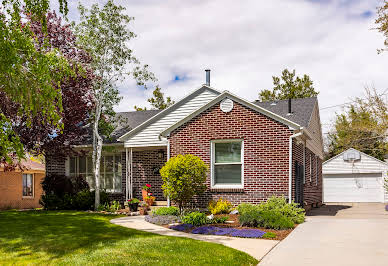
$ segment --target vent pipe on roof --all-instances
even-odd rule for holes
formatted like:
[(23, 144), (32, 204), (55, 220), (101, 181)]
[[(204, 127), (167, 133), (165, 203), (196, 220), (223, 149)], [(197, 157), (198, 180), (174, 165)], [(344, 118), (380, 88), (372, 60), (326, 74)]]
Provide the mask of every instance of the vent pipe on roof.
[(210, 86), (210, 70), (208, 69), (205, 70), (206, 74), (206, 85), (209, 86)]
[(292, 113), (292, 109), (291, 98), (289, 98), (288, 101), (288, 115), (291, 115)]

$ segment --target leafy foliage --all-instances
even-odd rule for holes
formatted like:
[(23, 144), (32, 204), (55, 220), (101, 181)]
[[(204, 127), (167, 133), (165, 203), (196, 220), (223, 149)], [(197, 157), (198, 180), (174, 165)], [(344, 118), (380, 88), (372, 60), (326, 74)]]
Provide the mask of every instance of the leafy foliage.
[(98, 209), (99, 211), (103, 211), (112, 212), (112, 213), (117, 211), (120, 210), (121, 206), (119, 202), (117, 201), (111, 201), (113, 202), (109, 203), (108, 202), (104, 204), (98, 206)]
[[(102, 136), (109, 136), (113, 132), (116, 116), (113, 108), (121, 99), (117, 86), (117, 82), (123, 80), (124, 77), (130, 75), (136, 81), (137, 85), (141, 85), (146, 86), (145, 82), (149, 80), (155, 80), (154, 75), (148, 71), (148, 65), (141, 66), (139, 60), (133, 55), (133, 51), (129, 46), (130, 41), (137, 36), (128, 27), (134, 18), (126, 15), (123, 12), (125, 8), (114, 4), (113, 0), (108, 0), (106, 4), (100, 8), (97, 4), (93, 4), (89, 10), (80, 4), (78, 8), (80, 12), (80, 22), (74, 26), (77, 37), (77, 44), (81, 46), (91, 56), (92, 60), (88, 65), (93, 71), (97, 78), (93, 84), (94, 100), (94, 107), (92, 112), (93, 144), (93, 150), (92, 159), (94, 168), (96, 189), (95, 206), (98, 207), (99, 203), (99, 196), (98, 192), (100, 187), (100, 163), (103, 140)], [(128, 67), (132, 67), (132, 70), (128, 71)]]
[[(166, 99), (164, 99), (164, 93), (161, 92), (161, 89), (158, 85), (153, 92), (153, 97), (152, 97), (147, 100), (151, 105), (153, 107), (156, 109), (161, 110), (163, 110), (174, 104), (175, 102), (171, 100), (171, 97), (166, 97)], [(134, 106), (135, 110), (138, 111), (144, 111), (148, 109), (146, 107), (142, 108), (140, 107)]]
[(264, 89), (259, 94), (259, 100), (261, 101), (282, 100), (292, 98), (301, 98), (314, 97), (320, 94), (313, 88), (313, 82), (308, 75), (304, 74), (302, 78), (297, 76), (294, 69), (291, 73), (288, 69), (284, 69), (281, 77), (272, 76), (274, 86), (272, 90)]
[(179, 209), (177, 207), (171, 206), (169, 207), (163, 207), (155, 209), (152, 213), (155, 215), (169, 215), (178, 216), (179, 214)]
[(208, 207), (209, 211), (213, 214), (229, 214), (233, 207), (231, 203), (227, 200), (222, 200), (224, 199), (220, 198), (216, 201), (210, 201)]
[(388, 103), (383, 95), (379, 95), (375, 89), (371, 90), (367, 88), (365, 90), (366, 98), (356, 98), (351, 105), (346, 108), (344, 112), (345, 113), (337, 114), (333, 127), (328, 136), (328, 153), (327, 158), (330, 158), (350, 148), (354, 148), (372, 156), (378, 159), (383, 160), (388, 151), (387, 131), (388, 129)]
[(203, 225), (208, 223), (208, 219), (206, 215), (204, 213), (198, 212), (192, 212), (182, 217), (182, 222), (186, 224), (191, 224), (195, 226), (198, 226)]
[(304, 209), (299, 207), (294, 203), (288, 204), (285, 199), (286, 198), (273, 196), (267, 202), (257, 205), (243, 203), (238, 206), (239, 216), (239, 220), (242, 225), (253, 226), (259, 226), (267, 228), (278, 229), (282, 229), (293, 228), (295, 223), (300, 223), (304, 222)]
[(377, 25), (377, 30), (383, 34), (385, 38), (384, 42), (385, 48), (379, 49), (378, 50), (379, 53), (383, 52), (388, 50), (388, 1), (386, 0), (385, 0), (382, 6), (378, 7), (377, 10), (377, 14), (378, 16), (375, 22)]
[(205, 182), (206, 178), (207, 167), (203, 161), (199, 157), (189, 154), (185, 155), (179, 155), (171, 158), (163, 167), (160, 171), (163, 181), (162, 188), (166, 197), (168, 197), (178, 205), (181, 212), (182, 212), (184, 206), (196, 195), (203, 193), (206, 188)]
[(269, 239), (277, 237), (276, 236), (276, 234), (272, 232), (267, 232), (261, 237), (264, 238)]
[[(15, 104), (17, 115), (25, 118), (27, 127), (33, 125), (32, 120), (37, 120), (41, 123), (48, 124), (60, 131), (62, 127), (61, 119), (62, 103), (62, 96), (59, 88), (63, 80), (74, 73), (68, 61), (58, 49), (44, 49), (37, 41), (34, 33), (29, 26), (23, 22), (27, 20), (38, 21), (41, 25), (41, 30), (46, 30), (45, 14), (50, 8), (49, 0), (33, 1), (4, 0), (1, 4), (0, 19), (0, 99), (5, 98)], [(0, 162), (12, 164), (13, 159), (25, 158), (20, 148), (22, 143), (12, 128), (13, 118), (0, 109), (0, 143), (4, 145), (0, 151)], [(61, 12), (67, 13), (67, 1), (59, 0)]]

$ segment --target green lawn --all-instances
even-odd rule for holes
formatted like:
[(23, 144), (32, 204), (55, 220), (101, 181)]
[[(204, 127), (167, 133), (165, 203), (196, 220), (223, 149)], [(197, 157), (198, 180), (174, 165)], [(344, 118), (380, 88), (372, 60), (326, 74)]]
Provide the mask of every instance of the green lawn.
[(30, 211), (26, 212), (10, 211), (0, 212), (0, 265), (9, 264), (114, 264), (149, 265), (153, 264), (162, 265), (253, 265), (259, 262), (245, 253), (221, 245), (189, 239), (163, 236), (134, 230), (111, 224), (109, 220), (116, 217), (107, 215), (68, 211)]

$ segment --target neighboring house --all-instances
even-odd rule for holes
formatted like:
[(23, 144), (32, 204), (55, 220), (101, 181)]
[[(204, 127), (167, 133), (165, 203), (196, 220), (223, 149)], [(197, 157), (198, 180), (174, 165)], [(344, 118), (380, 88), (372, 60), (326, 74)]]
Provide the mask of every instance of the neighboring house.
[[(141, 198), (141, 187), (147, 183), (152, 184), (152, 192), (158, 201), (166, 201), (161, 188), (162, 180), (158, 171), (170, 157), (188, 153), (199, 156), (209, 167), (207, 182), (208, 190), (194, 201), (199, 206), (205, 206), (210, 199), (221, 197), (230, 200), (234, 205), (244, 202), (258, 203), (263, 201), (272, 195), (283, 195), (288, 198), (304, 204), (308, 208), (322, 203), (322, 180), (321, 169), (323, 154), (323, 147), (318, 102), (316, 98), (310, 98), (271, 102), (249, 102), (227, 91), (221, 92), (214, 89), (207, 83), (170, 107), (162, 111), (145, 111), (118, 113), (127, 119), (126, 125), (122, 124), (115, 134), (114, 140), (105, 145), (111, 147), (110, 152), (105, 152), (102, 161), (102, 187), (109, 192), (112, 198), (122, 201), (132, 197)], [(70, 157), (66, 158), (54, 155), (46, 158), (46, 166), (47, 174), (83, 175), (93, 187), (90, 156)], [(92, 148), (89, 141), (75, 148), (88, 152)]]
[(30, 160), (23, 160), (21, 163), (24, 169), (23, 171), (17, 169), (13, 171), (5, 171), (1, 165), (0, 167), (0, 209), (24, 209), (37, 208), (41, 207), (39, 200), (42, 194), (41, 182), (45, 175), (45, 166), (42, 164), (29, 159)]
[(387, 176), (388, 168), (388, 164), (364, 153), (352, 148), (351, 148), (328, 160), (323, 163), (324, 197), (324, 202), (388, 202), (388, 195), (385, 191), (384, 186), (384, 181)]

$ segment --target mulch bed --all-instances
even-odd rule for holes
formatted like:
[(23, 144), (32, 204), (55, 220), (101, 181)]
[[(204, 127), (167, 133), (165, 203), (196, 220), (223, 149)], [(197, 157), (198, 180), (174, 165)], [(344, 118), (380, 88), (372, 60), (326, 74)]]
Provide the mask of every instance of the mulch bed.
[[(276, 238), (269, 238), (269, 240), (282, 240), (286, 238), (296, 227), (297, 225), (292, 229), (278, 230), (262, 228), (263, 227), (251, 227), (241, 226), (238, 219), (238, 215), (229, 214), (227, 215), (215, 215), (215, 217), (220, 217), (227, 216), (229, 217), (228, 221), (233, 221), (233, 223), (215, 224), (211, 224), (211, 226), (219, 227), (223, 227), (241, 229), (258, 229), (265, 232), (272, 232), (276, 234)], [(185, 230), (183, 231), (190, 234), (193, 228)], [(162, 226), (169, 229), (169, 225), (164, 225)], [(266, 238), (260, 238), (263, 239), (268, 239)]]

